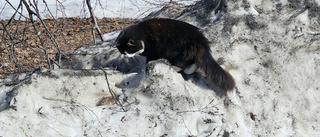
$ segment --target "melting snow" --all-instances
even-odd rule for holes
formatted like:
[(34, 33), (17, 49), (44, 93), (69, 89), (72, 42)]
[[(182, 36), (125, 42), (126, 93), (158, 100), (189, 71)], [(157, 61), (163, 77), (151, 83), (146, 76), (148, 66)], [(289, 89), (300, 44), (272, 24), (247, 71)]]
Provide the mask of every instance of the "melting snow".
[[(308, 10), (294, 9), (289, 6), (289, 2), (283, 1), (280, 9), (275, 3), (271, 3), (272, 6), (263, 6), (264, 1), (250, 2), (250, 7), (259, 6), (263, 12), (254, 16), (242, 5), (242, 1), (228, 2), (228, 12), (218, 21), (203, 27), (204, 33), (212, 43), (213, 56), (225, 62), (221, 65), (233, 75), (237, 84), (236, 89), (225, 96), (219, 96), (215, 91), (208, 87), (204, 78), (197, 75), (183, 76), (175, 71), (163, 60), (154, 61), (144, 66), (145, 60), (140, 57), (127, 59), (121, 57), (115, 48), (108, 46), (112, 44), (112, 40), (101, 45), (80, 48), (75, 53), (87, 52), (86, 57), (82, 54), (73, 56), (79, 64), (69, 64), (88, 70), (70, 70), (66, 69), (50, 70), (42, 69), (8, 78), (0, 83), (0, 136), (143, 136), (284, 136), (320, 136), (320, 84), (320, 35), (319, 12)], [(108, 74), (110, 87), (120, 98), (124, 103), (122, 109), (119, 105), (103, 106), (95, 106), (104, 97), (110, 96), (104, 73), (96, 67), (104, 66)]]

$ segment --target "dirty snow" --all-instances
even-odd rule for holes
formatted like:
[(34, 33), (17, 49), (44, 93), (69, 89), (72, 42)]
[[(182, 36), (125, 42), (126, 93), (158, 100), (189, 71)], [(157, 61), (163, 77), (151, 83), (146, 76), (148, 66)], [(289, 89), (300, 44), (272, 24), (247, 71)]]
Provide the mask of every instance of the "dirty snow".
[[(145, 61), (142, 57), (130, 58), (123, 58), (112, 45), (113, 40), (99, 45), (80, 48), (74, 52), (73, 62), (62, 62), (64, 67), (78, 70), (65, 69), (49, 70), (41, 69), (2, 80), (0, 88), (1, 109), (0, 116), (0, 136), (282, 136), (320, 136), (320, 83), (320, 21), (319, 2), (315, 1), (311, 7), (306, 9), (303, 4), (285, 1), (261, 1), (237, 1), (228, 2), (228, 12), (218, 21), (213, 24), (209, 24), (201, 28), (206, 36), (212, 43), (211, 47), (214, 58), (223, 62), (222, 66), (234, 76), (237, 86), (233, 92), (220, 96), (216, 91), (208, 87), (205, 78), (196, 74), (184, 76), (176, 72), (163, 60), (154, 61), (144, 65)], [(98, 66), (102, 66), (107, 70), (110, 87), (120, 98), (123, 103), (123, 108), (116, 104), (107, 106), (95, 106), (102, 98), (110, 96), (105, 76)]]

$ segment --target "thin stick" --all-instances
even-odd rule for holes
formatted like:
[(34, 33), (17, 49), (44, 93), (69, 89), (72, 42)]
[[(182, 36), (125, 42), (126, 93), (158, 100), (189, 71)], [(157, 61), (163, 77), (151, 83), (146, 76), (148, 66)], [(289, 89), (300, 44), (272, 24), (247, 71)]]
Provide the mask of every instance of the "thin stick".
[[(27, 19), (29, 18), (25, 16), (20, 12), (17, 10), (22, 6), (22, 2), (24, 1), (20, 1), (19, 6), (16, 8), (7, 0), (6, 1), (11, 7), (12, 8), (17, 12), (21, 15), (19, 16), (22, 16)], [(14, 19), (14, 17), (13, 16), (15, 16), (16, 13), (13, 14), (15, 15), (13, 15), (10, 20)], [(9, 21), (8, 23), (9, 25), (11, 21)]]
[[(27, 9), (29, 16), (31, 22), (33, 27), (37, 34), (36, 34), (38, 37), (41, 43), (41, 46), (44, 47), (44, 43), (42, 38), (40, 34), (40, 33), (35, 25), (35, 23), (33, 19), (33, 15), (37, 15), (36, 16), (38, 15), (33, 11), (31, 9), (29, 5), (26, 1), (27, 0), (22, 0), (23, 3)], [(49, 69), (51, 69), (51, 65), (52, 65), (49, 59), (50, 58), (48, 53), (45, 48), (43, 48), (44, 52), (46, 55), (48, 63)]]
[[(10, 49), (13, 62), (18, 66), (20, 66), (20, 65), (17, 61), (15, 55), (15, 51), (14, 46), (15, 46), (14, 42), (14, 38), (12, 37), (10, 33), (7, 29), (5, 24), (1, 21), (0, 22), (1, 23), (3, 27), (4, 33), (6, 32), (10, 39), (11, 40)], [(10, 54), (9, 55), (10, 57)]]
[(41, 17), (39, 11), (37, 4), (36, 4), (34, 0), (35, 7), (34, 8), (36, 12), (36, 14), (35, 14), (43, 25), (45, 29), (49, 35), (51, 40), (56, 47), (58, 52), (58, 64), (60, 64), (61, 60), (61, 50), (59, 45), (54, 36), (48, 28), (47, 26)]
[(91, 5), (90, 0), (86, 0), (87, 5), (90, 12), (91, 17), (94, 23), (94, 25), (93, 29), (97, 29), (96, 30), (98, 33), (102, 41), (105, 41), (102, 35), (102, 33), (98, 25), (94, 12)]
[(122, 103), (120, 102), (118, 98), (114, 92), (110, 87), (108, 80), (107, 72), (101, 67), (99, 68), (104, 72), (105, 76), (105, 79), (107, 83), (108, 89), (112, 97), (115, 101), (117, 105), (119, 105), (124, 112), (126, 112), (126, 111), (123, 107)]

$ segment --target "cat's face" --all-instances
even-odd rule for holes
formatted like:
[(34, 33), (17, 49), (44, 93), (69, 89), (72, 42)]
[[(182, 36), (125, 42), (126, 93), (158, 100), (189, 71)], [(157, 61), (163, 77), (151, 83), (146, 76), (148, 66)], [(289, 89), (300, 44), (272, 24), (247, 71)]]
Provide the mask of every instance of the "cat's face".
[(136, 29), (131, 29), (130, 27), (125, 29), (121, 32), (116, 40), (116, 46), (120, 52), (120, 53), (125, 54), (127, 57), (131, 57), (135, 55), (143, 53), (144, 51), (145, 46), (143, 41), (141, 38), (141, 34), (136, 32), (139, 32), (134, 30)]

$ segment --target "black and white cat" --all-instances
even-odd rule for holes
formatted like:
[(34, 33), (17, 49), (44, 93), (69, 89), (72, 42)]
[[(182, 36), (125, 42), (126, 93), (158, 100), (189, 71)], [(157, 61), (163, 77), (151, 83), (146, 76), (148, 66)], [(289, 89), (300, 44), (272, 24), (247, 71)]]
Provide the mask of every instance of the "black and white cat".
[(209, 79), (212, 82), (224, 90), (227, 91), (233, 90), (235, 86), (235, 82), (232, 76), (221, 67), (212, 57), (208, 39), (200, 32), (198, 28), (190, 24), (178, 20), (159, 18), (152, 19), (146, 20), (134, 25), (130, 26), (126, 28), (121, 32), (116, 40), (116, 46), (121, 53), (130, 57), (139, 54), (146, 57), (147, 62), (161, 58), (166, 59), (174, 66), (176, 71), (184, 70), (184, 73), (191, 74), (199, 69), (203, 71)]

